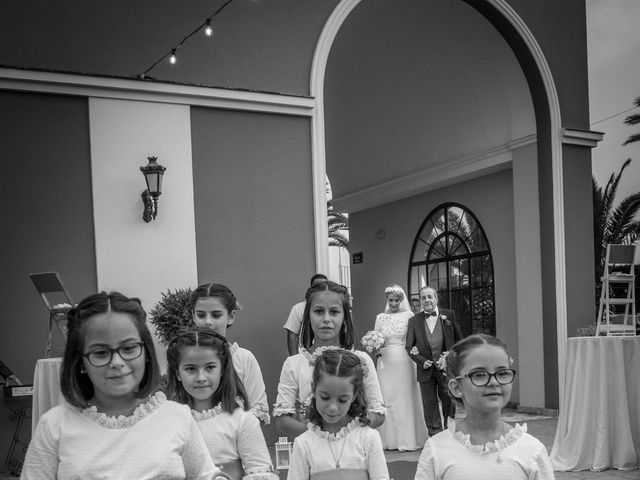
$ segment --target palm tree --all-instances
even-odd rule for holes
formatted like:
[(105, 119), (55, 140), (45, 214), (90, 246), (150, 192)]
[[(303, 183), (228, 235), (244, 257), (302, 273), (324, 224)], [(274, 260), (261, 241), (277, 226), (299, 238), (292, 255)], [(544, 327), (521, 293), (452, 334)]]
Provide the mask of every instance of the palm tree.
[[(640, 113), (635, 113), (628, 116), (624, 121), (625, 124), (631, 126), (640, 124)], [(623, 144), (623, 146), (636, 142), (640, 141), (640, 133), (631, 134)], [(635, 106), (640, 108), (640, 97), (637, 97), (633, 102)]]
[[(636, 218), (640, 208), (640, 191), (626, 197), (614, 208), (614, 203), (619, 181), (625, 168), (631, 163), (631, 159), (627, 159), (622, 166), (617, 174), (612, 173), (604, 189), (598, 185), (597, 181), (593, 177), (593, 212), (595, 265), (596, 281), (599, 285), (603, 273), (607, 244), (634, 244), (640, 237), (640, 221)], [(640, 104), (640, 96), (636, 101)]]
[(329, 246), (336, 246), (348, 248), (349, 240), (341, 231), (348, 230), (349, 226), (348, 216), (343, 213), (335, 212), (331, 200), (327, 200), (327, 207), (328, 229)]

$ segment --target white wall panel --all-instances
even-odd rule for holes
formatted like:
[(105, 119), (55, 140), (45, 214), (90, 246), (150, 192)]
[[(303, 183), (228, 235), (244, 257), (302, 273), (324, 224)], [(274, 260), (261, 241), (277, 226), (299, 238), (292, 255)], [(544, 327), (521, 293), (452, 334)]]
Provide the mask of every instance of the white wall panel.
[[(161, 292), (171, 289), (196, 286), (197, 278), (190, 121), (189, 106), (145, 102), (90, 98), (89, 104), (91, 152), (97, 274), (97, 285), (100, 290), (118, 290), (127, 295), (140, 297), (147, 313), (161, 297)], [(139, 166), (147, 165), (147, 156), (157, 156), (160, 164), (166, 167), (157, 219), (146, 224), (142, 219), (143, 204), (140, 196), (146, 185)]]

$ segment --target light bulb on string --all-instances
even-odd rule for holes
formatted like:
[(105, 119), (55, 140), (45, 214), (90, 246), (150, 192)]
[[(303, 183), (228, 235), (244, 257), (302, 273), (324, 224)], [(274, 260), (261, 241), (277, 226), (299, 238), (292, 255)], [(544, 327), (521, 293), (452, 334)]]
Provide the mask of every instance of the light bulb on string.
[(211, 24), (211, 18), (207, 19), (204, 31), (205, 36), (210, 37), (213, 35), (213, 28)]
[(171, 52), (169, 59), (170, 64), (175, 65), (177, 62), (176, 49), (172, 49)]

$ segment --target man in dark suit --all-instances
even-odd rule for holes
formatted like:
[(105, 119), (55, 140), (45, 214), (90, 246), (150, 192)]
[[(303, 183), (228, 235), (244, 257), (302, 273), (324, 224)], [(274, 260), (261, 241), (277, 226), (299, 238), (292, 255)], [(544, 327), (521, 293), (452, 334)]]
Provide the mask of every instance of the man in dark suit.
[(455, 405), (449, 395), (446, 379), (443, 372), (438, 369), (436, 364), (441, 354), (449, 350), (462, 336), (461, 331), (455, 319), (455, 313), (451, 310), (438, 308), (438, 298), (436, 290), (428, 285), (420, 290), (420, 299), (422, 310), (409, 320), (405, 347), (411, 358), (417, 365), (417, 380), (420, 386), (425, 421), (430, 437), (443, 430), (438, 401), (440, 397), (444, 419), (444, 428), (448, 427), (448, 417), (455, 418)]

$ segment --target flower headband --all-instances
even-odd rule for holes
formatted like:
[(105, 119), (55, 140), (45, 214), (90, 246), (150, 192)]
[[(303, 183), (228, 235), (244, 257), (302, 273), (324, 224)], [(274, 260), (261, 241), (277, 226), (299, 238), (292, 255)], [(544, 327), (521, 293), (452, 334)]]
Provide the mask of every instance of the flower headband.
[[(313, 353), (308, 352), (306, 349), (302, 348), (300, 350), (307, 359), (310, 366), (314, 366), (317, 360), (325, 351), (330, 350), (347, 350), (342, 347), (338, 346), (322, 346), (317, 348)], [(364, 375), (367, 375), (368, 371), (367, 363), (363, 358), (358, 356)]]
[(386, 294), (384, 295), (395, 294), (404, 296), (404, 293), (401, 287), (395, 285), (393, 286), (386, 287), (384, 293)]

